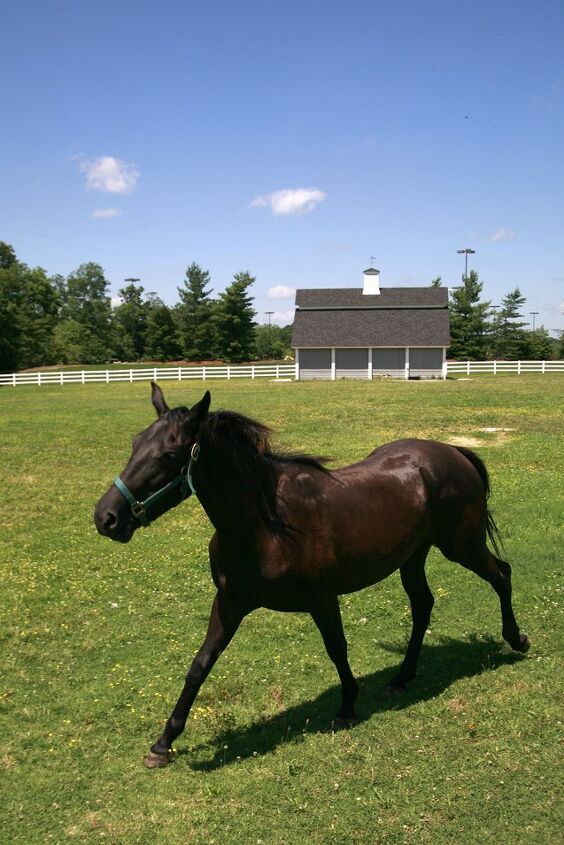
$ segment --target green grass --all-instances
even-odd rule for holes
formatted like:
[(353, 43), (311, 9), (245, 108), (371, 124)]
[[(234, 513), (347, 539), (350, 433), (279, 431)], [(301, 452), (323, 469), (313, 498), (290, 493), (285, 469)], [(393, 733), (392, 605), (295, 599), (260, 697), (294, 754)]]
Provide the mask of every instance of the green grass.
[[(213, 406), (237, 409), (275, 426), (281, 445), (332, 456), (336, 464), (358, 460), (376, 445), (396, 437), (473, 438), (491, 473), (492, 505), (514, 568), (514, 602), (518, 620), (533, 642), (527, 656), (514, 655), (501, 639), (498, 601), (491, 588), (434, 552), (427, 568), (436, 603), (417, 678), (404, 698), (388, 698), (383, 689), (400, 661), (410, 630), (410, 613), (397, 574), (373, 588), (342, 599), (352, 667), (360, 678), (359, 723), (349, 731), (333, 733), (330, 725), (339, 700), (338, 680), (309, 617), (260, 611), (248, 617), (202, 689), (173, 765), (162, 771), (146, 771), (141, 761), (174, 703), (190, 659), (202, 640), (213, 591), (206, 560), (211, 527), (197, 502), (191, 500), (122, 547), (98, 536), (91, 520), (94, 503), (127, 460), (131, 435), (153, 419), (147, 383), (0, 388), (1, 460), (0, 544), (2, 665), (1, 842), (7, 845), (74, 842), (194, 844), (374, 843), (556, 843), (562, 840), (558, 743), (562, 638), (560, 595), (562, 476), (561, 472), (564, 378), (534, 375), (446, 382), (297, 384), (218, 382), (211, 385)], [(201, 397), (202, 384), (164, 384), (169, 404), (191, 403)], [(483, 432), (486, 427), (515, 429), (507, 432)]]

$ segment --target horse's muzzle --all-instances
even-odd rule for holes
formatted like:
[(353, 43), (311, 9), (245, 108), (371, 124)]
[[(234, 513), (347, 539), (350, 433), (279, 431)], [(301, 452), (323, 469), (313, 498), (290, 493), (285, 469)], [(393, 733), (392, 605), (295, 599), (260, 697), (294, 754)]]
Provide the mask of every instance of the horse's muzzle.
[(117, 502), (117, 508), (112, 500), (113, 498), (113, 490), (110, 490), (100, 499), (95, 508), (94, 513), (94, 522), (98, 531), (102, 536), (106, 536), (113, 540), (124, 543), (129, 542), (137, 526), (137, 525), (127, 510), (121, 506), (121, 502)]

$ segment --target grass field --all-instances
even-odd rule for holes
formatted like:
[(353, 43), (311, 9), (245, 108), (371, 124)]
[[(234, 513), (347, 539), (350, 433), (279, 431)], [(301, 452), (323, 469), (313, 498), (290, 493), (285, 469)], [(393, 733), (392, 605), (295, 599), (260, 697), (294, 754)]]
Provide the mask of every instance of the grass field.
[[(533, 643), (527, 656), (515, 655), (501, 640), (498, 601), (490, 587), (433, 551), (427, 570), (436, 602), (417, 677), (404, 698), (387, 697), (384, 688), (402, 657), (410, 629), (410, 613), (397, 574), (373, 588), (342, 599), (352, 668), (360, 678), (359, 724), (335, 734), (330, 725), (340, 697), (336, 675), (309, 617), (260, 611), (248, 617), (202, 689), (171, 767), (149, 772), (141, 763), (180, 691), (187, 665), (203, 637), (213, 590), (208, 571), (207, 545), (212, 529), (196, 500), (190, 500), (122, 547), (98, 536), (92, 522), (93, 505), (128, 458), (130, 436), (153, 419), (148, 383), (0, 389), (1, 456), (0, 549), (2, 641), (0, 842), (7, 845), (101, 841), (123, 845), (335, 843), (346, 844), (557, 843), (562, 841), (561, 769), (558, 749), (561, 708), (562, 609), (560, 604), (563, 496), (562, 470), (564, 378), (558, 376), (488, 377), (446, 382), (313, 383), (221, 382), (212, 384), (212, 406), (237, 409), (276, 427), (281, 445), (332, 456), (336, 464), (355, 461), (386, 440), (415, 435), (474, 445), (489, 467), (493, 489), (492, 506), (514, 568), (514, 602), (517, 618)], [(201, 397), (202, 385), (164, 384), (169, 404), (190, 404)]]

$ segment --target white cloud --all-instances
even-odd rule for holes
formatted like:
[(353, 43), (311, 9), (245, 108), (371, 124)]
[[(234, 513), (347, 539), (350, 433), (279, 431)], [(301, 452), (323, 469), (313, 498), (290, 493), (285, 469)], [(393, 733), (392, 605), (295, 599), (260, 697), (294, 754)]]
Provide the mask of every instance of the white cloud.
[(296, 292), (294, 288), (288, 286), (282, 285), (278, 285), (268, 289), (268, 298), (280, 298), (282, 299), (295, 297), (294, 296)]
[(490, 237), (490, 241), (497, 242), (504, 242), (511, 241), (515, 239), (515, 233), (508, 229), (504, 228), (500, 228)]
[(326, 193), (316, 188), (295, 188), (291, 189), (283, 189), (267, 194), (255, 197), (250, 204), (252, 208), (263, 207), (270, 207), (272, 214), (276, 216), (289, 215), (300, 215), (313, 211), (318, 204), (324, 201), (326, 197)]
[(101, 192), (121, 194), (129, 194), (134, 190), (140, 175), (139, 171), (133, 164), (125, 162), (113, 156), (105, 156), (89, 159), (79, 156), (79, 170), (86, 175), (86, 187), (90, 190), (96, 190)]
[(272, 317), (272, 322), (277, 325), (284, 326), (289, 324), (293, 322), (295, 313), (293, 309), (283, 312), (275, 311)]
[(111, 218), (119, 216), (123, 213), (122, 210), (115, 208), (107, 208), (103, 209), (95, 209), (91, 217), (96, 218)]

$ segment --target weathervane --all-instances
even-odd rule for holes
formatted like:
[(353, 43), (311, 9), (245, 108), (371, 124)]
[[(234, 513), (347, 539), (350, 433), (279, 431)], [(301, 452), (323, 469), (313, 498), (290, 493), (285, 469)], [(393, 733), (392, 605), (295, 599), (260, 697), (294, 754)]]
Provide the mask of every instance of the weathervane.
[(373, 268), (374, 263), (376, 259), (376, 257), (374, 256), (370, 256), (370, 267)]

